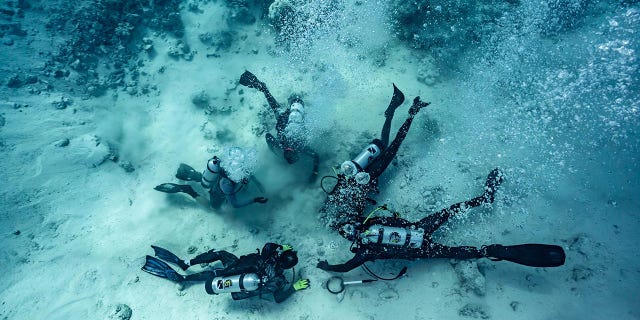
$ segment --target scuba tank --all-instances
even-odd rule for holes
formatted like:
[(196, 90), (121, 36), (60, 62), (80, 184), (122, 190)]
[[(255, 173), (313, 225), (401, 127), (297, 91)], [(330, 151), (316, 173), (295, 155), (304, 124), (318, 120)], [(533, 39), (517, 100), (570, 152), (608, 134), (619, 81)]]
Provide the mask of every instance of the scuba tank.
[(343, 162), (341, 166), (341, 169), (345, 175), (350, 176), (354, 176), (359, 172), (364, 170), (380, 153), (380, 147), (374, 142), (369, 145), (356, 157), (352, 160)]
[(418, 248), (422, 245), (424, 236), (424, 230), (411, 227), (404, 228), (379, 225), (372, 225), (364, 232), (360, 234), (360, 239), (363, 244), (374, 243), (379, 244), (399, 246), (407, 246), (411, 248)]
[(217, 180), (216, 179), (217, 175), (221, 172), (220, 164), (220, 160), (216, 155), (207, 162), (207, 166), (205, 170), (204, 170), (202, 174), (201, 185), (205, 188), (210, 189)]
[(215, 277), (211, 282), (211, 288), (214, 294), (229, 293), (241, 292), (250, 291), (255, 291), (260, 287), (261, 283), (261, 279), (257, 274), (253, 273), (246, 274), (235, 275), (224, 277)]
[(288, 122), (289, 123), (303, 124), (304, 114), (304, 107), (302, 103), (297, 100), (291, 104), (290, 107), (290, 112)]

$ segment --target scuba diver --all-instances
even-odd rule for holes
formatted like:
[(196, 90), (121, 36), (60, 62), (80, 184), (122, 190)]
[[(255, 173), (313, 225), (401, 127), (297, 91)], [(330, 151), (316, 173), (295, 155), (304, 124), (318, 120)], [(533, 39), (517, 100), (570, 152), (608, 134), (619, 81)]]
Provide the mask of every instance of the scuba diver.
[[(272, 243), (266, 243), (260, 251), (238, 257), (224, 250), (217, 251), (213, 250), (203, 253), (190, 260), (182, 260), (168, 250), (151, 245), (157, 258), (147, 255), (145, 264), (142, 268), (143, 271), (174, 282), (205, 282), (205, 289), (208, 294), (216, 294), (231, 293), (233, 300), (241, 300), (256, 296), (261, 296), (265, 294), (272, 294), (277, 303), (283, 302), (295, 292), (309, 287), (309, 279), (300, 279), (290, 285), (284, 275), (284, 270), (293, 268), (298, 262), (297, 252), (293, 251), (291, 246)], [(183, 271), (196, 264), (212, 263), (218, 261), (222, 263), (223, 267), (184, 276), (170, 267), (165, 261), (172, 263), (180, 267)]]
[(321, 186), (325, 178), (331, 177), (337, 179), (337, 183), (330, 192), (325, 191), (328, 195), (323, 206), (320, 211), (326, 224), (335, 229), (342, 224), (360, 219), (368, 203), (375, 204), (374, 200), (368, 197), (371, 192), (378, 192), (378, 178), (393, 160), (400, 146), (408, 133), (414, 118), (421, 109), (429, 105), (431, 103), (421, 101), (419, 96), (415, 98), (409, 110), (409, 115), (398, 131), (393, 141), (389, 144), (390, 129), (395, 110), (404, 102), (404, 94), (393, 84), (394, 92), (390, 103), (385, 112), (385, 122), (382, 128), (381, 139), (375, 139), (356, 157), (350, 161), (346, 161), (340, 166), (341, 172), (336, 177), (330, 176), (322, 177)]
[(494, 261), (504, 260), (532, 267), (555, 267), (563, 265), (565, 261), (565, 254), (562, 247), (554, 245), (538, 244), (524, 244), (508, 246), (497, 244), (488, 245), (478, 248), (469, 246), (449, 247), (432, 241), (432, 234), (446, 222), (453, 215), (484, 204), (493, 203), (496, 190), (503, 180), (503, 175), (499, 169), (493, 169), (487, 177), (483, 194), (470, 200), (455, 204), (436, 213), (430, 215), (415, 223), (410, 222), (397, 216), (368, 218), (361, 223), (347, 223), (341, 226), (339, 232), (346, 238), (353, 241), (351, 251), (356, 255), (344, 264), (330, 265), (326, 260), (318, 262), (317, 267), (326, 271), (347, 272), (369, 261), (373, 261), (377, 259), (413, 259), (436, 258), (473, 259), (486, 257)]
[(237, 147), (230, 147), (225, 154), (225, 162), (216, 156), (208, 160), (206, 168), (201, 174), (191, 167), (185, 164), (180, 164), (175, 177), (184, 181), (190, 181), (199, 182), (202, 187), (208, 190), (209, 196), (209, 202), (197, 192), (196, 192), (191, 185), (186, 184), (164, 183), (154, 187), (155, 190), (167, 193), (186, 193), (204, 206), (216, 209), (220, 207), (225, 199), (235, 208), (239, 208), (247, 206), (254, 203), (266, 203), (268, 199), (264, 197), (258, 197), (241, 200), (235, 196), (251, 179), (263, 193), (262, 187), (258, 180), (250, 174), (249, 170), (251, 159), (254, 158), (249, 152)]
[(264, 82), (259, 81), (257, 77), (249, 71), (245, 71), (240, 78), (239, 83), (244, 86), (256, 89), (263, 93), (276, 118), (276, 138), (270, 133), (266, 133), (266, 141), (270, 149), (274, 152), (277, 150), (282, 150), (285, 159), (290, 165), (298, 161), (301, 153), (307, 155), (312, 158), (313, 162), (312, 174), (309, 178), (309, 182), (314, 182), (318, 175), (319, 157), (317, 153), (307, 146), (305, 140), (309, 136), (304, 124), (304, 103), (299, 97), (293, 96), (289, 98), (289, 106), (286, 108), (282, 108), (268, 90)]

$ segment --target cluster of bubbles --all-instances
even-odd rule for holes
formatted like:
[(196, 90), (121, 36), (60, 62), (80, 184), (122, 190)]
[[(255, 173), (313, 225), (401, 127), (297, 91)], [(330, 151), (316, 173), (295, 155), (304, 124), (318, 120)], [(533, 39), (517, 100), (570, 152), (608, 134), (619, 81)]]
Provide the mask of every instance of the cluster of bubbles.
[[(553, 14), (556, 27), (541, 28), (552, 7), (548, 4), (522, 3), (519, 10), (504, 18), (501, 25), (469, 61), (467, 80), (470, 90), (467, 100), (479, 102), (471, 108), (490, 112), (498, 124), (490, 129), (497, 131), (503, 144), (510, 144), (512, 148), (525, 144), (536, 153), (524, 166), (537, 166), (540, 174), (552, 167), (571, 171), (571, 165), (589, 158), (609, 158), (601, 151), (604, 147), (616, 149), (622, 155), (632, 156), (640, 150), (639, 130), (640, 126), (639, 71), (637, 55), (640, 44), (635, 31), (640, 28), (640, 11), (632, 7), (614, 7), (600, 11), (598, 15), (579, 4), (565, 7), (563, 12)], [(589, 12), (590, 17), (574, 16)]]
[(221, 165), (225, 172), (227, 177), (237, 183), (242, 181), (242, 180), (250, 177), (255, 171), (257, 164), (257, 151), (252, 148), (241, 148), (236, 146), (232, 146), (227, 148), (220, 157), (221, 161)]

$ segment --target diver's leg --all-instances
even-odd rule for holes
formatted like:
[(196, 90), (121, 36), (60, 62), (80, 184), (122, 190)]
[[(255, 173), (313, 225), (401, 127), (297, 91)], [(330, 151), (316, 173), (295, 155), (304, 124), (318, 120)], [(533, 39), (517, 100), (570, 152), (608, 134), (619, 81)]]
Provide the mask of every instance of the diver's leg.
[(493, 203), (495, 198), (495, 192), (497, 191), (497, 187), (504, 181), (504, 175), (500, 169), (494, 168), (488, 175), (485, 184), (485, 190), (483, 195), (488, 203)]
[(484, 257), (483, 252), (479, 249), (475, 247), (469, 246), (464, 246), (452, 247), (446, 246), (436, 243), (431, 243), (426, 246), (429, 246), (428, 252), (426, 258), (448, 258), (464, 260), (465, 259), (475, 259)]
[(308, 155), (312, 158), (312, 172), (310, 176), (309, 177), (309, 183), (313, 183), (317, 178), (318, 174), (319, 161), (319, 157), (317, 153), (309, 147), (305, 147), (302, 151), (304, 153)]
[(385, 122), (382, 128), (381, 137), (382, 144), (384, 147), (388, 146), (389, 140), (391, 123), (394, 115), (395, 109), (401, 105), (404, 101), (404, 95), (393, 83), (394, 92), (391, 100), (389, 105), (385, 111), (384, 116), (385, 114)]
[[(413, 120), (419, 109), (415, 109), (415, 113), (411, 113), (397, 132), (396, 136), (392, 142), (370, 166), (367, 170), (372, 180), (380, 176), (388, 166), (394, 158), (398, 150), (406, 136), (411, 126)], [(416, 105), (416, 100), (414, 100), (414, 104), (411, 108), (412, 111)]]
[(255, 75), (248, 71), (245, 71), (241, 76), (240, 80), (240, 84), (248, 87), (257, 89), (264, 94), (267, 101), (269, 105), (276, 115), (277, 117), (278, 113), (279, 105), (275, 99), (271, 94), (267, 88), (264, 82), (260, 81)]
[(431, 234), (434, 232), (446, 222), (447, 222), (452, 215), (460, 213), (470, 208), (479, 206), (487, 202), (485, 196), (480, 196), (470, 200), (458, 203), (455, 204), (436, 213), (434, 213), (416, 222), (416, 226), (418, 226), (424, 229), (426, 234)]
[(436, 213), (430, 215), (420, 220), (415, 224), (425, 229), (427, 234), (433, 233), (453, 215), (464, 211), (470, 208), (477, 207), (484, 204), (493, 203), (495, 193), (498, 187), (504, 180), (502, 172), (496, 168), (490, 172), (485, 183), (485, 190), (482, 195), (467, 201), (457, 203)]
[(202, 178), (202, 174), (194, 169), (190, 166), (183, 163), (181, 163), (175, 175), (177, 179), (188, 181), (195, 181), (199, 182)]
[(193, 274), (190, 274), (184, 277), (184, 281), (199, 282), (208, 281), (212, 279), (217, 275), (214, 271), (204, 271), (202, 272), (197, 273)]
[(226, 266), (238, 260), (236, 256), (226, 251), (222, 250), (215, 251), (217, 250), (212, 249), (195, 257), (189, 261), (189, 265), (192, 266), (198, 264), (211, 263), (217, 261), (221, 261), (224, 266)]
[(266, 141), (271, 151), (275, 153), (277, 149), (278, 150), (281, 150), (281, 146), (276, 137), (271, 134), (272, 133), (268, 133), (265, 135)]

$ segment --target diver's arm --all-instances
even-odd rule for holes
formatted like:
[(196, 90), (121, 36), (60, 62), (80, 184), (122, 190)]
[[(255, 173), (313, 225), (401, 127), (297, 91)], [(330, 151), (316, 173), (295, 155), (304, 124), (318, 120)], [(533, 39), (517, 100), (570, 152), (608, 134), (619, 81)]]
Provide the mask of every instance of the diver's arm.
[(256, 202), (256, 198), (247, 199), (243, 200), (239, 200), (236, 196), (236, 192), (235, 187), (236, 183), (226, 178), (221, 178), (219, 183), (220, 189), (224, 195), (227, 201), (235, 208), (239, 208), (247, 206)]
[(313, 160), (312, 174), (311, 175), (309, 179), (310, 182), (314, 182), (318, 176), (319, 158), (318, 154), (310, 148), (306, 147), (301, 151), (304, 153), (310, 156)]
[(238, 200), (235, 194), (228, 194), (230, 195), (225, 194), (225, 196), (228, 202), (235, 208), (241, 208), (247, 206), (256, 202), (256, 198), (247, 199), (243, 200)]
[(234, 267), (222, 269), (220, 270), (216, 270), (216, 276), (219, 277), (223, 277), (227, 276), (243, 274), (250, 273), (256, 273), (258, 272), (258, 268), (256, 266), (252, 265), (240, 265)]
[(296, 291), (293, 286), (294, 285), (290, 285), (285, 288), (281, 290), (274, 291), (273, 295), (275, 300), (275, 302), (280, 303), (284, 301), (292, 295)]
[(318, 262), (317, 267), (325, 271), (342, 272), (347, 272), (352, 270), (366, 262), (370, 260), (370, 256), (368, 255), (357, 253), (354, 257), (345, 263), (336, 265), (330, 265), (326, 260)]

